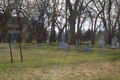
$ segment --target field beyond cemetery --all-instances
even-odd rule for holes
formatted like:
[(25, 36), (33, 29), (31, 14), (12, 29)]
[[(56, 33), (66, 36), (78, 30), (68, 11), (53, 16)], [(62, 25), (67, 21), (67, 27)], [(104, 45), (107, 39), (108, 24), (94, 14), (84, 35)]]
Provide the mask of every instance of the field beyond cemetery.
[(20, 59), (19, 45), (16, 43), (12, 43), (12, 47), (14, 63), (10, 63), (10, 59), (9, 44), (7, 43), (0, 43), (0, 80), (120, 80), (120, 48), (116, 49), (111, 49), (108, 45), (108, 47), (101, 48), (97, 48), (97, 45), (94, 45), (91, 49), (91, 51), (87, 52), (82, 51), (81, 48), (87, 45), (80, 45), (76, 47), (75, 45), (70, 45), (69, 48), (70, 46), (69, 50), (60, 50), (59, 48), (59, 44), (57, 43), (44, 43), (40, 44), (34, 43), (22, 43), (23, 61), (21, 64)]

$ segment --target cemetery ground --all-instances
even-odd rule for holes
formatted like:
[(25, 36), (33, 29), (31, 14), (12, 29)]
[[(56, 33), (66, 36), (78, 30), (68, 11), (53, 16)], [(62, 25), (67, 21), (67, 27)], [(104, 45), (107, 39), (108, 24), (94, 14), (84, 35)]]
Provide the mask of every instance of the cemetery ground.
[(7, 43), (0, 43), (0, 80), (120, 80), (120, 48), (116, 49), (111, 49), (111, 47), (110, 46), (102, 48), (98, 48), (97, 45), (93, 45), (93, 46), (89, 52), (85, 52), (81, 50), (82, 47), (87, 45), (79, 45), (77, 46), (73, 45), (69, 45), (69, 49), (67, 50), (60, 50), (59, 48), (59, 44), (57, 43), (44, 43), (40, 44), (34, 43), (22, 43), (23, 62), (20, 62), (20, 58), (19, 45), (18, 43), (12, 43), (13, 61), (13, 63), (10, 63), (10, 57), (9, 48), (9, 44)]

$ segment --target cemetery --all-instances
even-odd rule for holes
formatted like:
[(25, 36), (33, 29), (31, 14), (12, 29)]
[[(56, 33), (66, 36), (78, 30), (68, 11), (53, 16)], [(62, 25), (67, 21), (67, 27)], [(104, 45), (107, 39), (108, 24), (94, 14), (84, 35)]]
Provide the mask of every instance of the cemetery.
[(35, 80), (40, 79), (45, 80), (49, 79), (50, 80), (62, 79), (65, 80), (69, 79), (72, 80), (77, 79), (75, 80), (84, 79), (89, 79), (87, 80), (94, 79), (107, 79), (118, 80), (116, 79), (120, 78), (119, 73), (120, 75), (120, 53), (119, 55), (120, 48), (118, 47), (114, 49), (109, 46), (104, 46), (103, 48), (99, 48), (97, 43), (91, 46), (93, 47), (89, 47), (89, 43), (88, 45), (78, 45), (76, 48), (76, 45), (70, 45), (69, 43), (69, 48), (65, 49), (67, 48), (65, 46), (63, 49), (63, 46), (67, 44), (67, 47), (68, 47), (68, 44), (67, 43), (60, 45), (62, 46), (62, 48), (59, 46), (61, 43), (60, 44), (56, 43), (39, 43), (41, 44), (35, 43), (21, 43), (22, 47), (22, 51), (23, 61), (22, 63), (20, 57), (19, 44), (17, 43), (12, 43), (12, 47), (13, 63), (10, 63), (9, 45), (8, 43), (0, 43), (0, 75), (1, 73), (0, 79), (20, 79), (27, 80), (31, 79)]
[(0, 80), (120, 80), (120, 23), (120, 0), (0, 0)]

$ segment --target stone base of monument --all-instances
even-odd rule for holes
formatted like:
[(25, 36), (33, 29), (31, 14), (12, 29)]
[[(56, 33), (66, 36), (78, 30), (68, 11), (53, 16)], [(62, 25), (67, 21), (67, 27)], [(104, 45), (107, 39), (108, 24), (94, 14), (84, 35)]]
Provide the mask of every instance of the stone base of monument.
[(69, 49), (69, 47), (68, 43), (60, 43), (59, 46), (60, 49)]
[(114, 49), (118, 48), (119, 47), (119, 43), (118, 42), (116, 46), (112, 45), (111, 48)]

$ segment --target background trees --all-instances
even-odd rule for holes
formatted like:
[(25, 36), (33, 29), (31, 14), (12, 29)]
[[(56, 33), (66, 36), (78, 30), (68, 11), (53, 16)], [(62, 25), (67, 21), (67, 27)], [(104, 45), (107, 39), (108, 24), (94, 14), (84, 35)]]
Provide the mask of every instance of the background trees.
[[(119, 12), (120, 7), (119, 3), (120, 3), (118, 0), (62, 0), (64, 1), (58, 0), (12, 0), (0, 0), (0, 25), (1, 39), (5, 41), (6, 37), (7, 29), (6, 27), (9, 22), (16, 16), (17, 17), (19, 13), (19, 16), (24, 17), (24, 20), (21, 18), (23, 22), (21, 24), (22, 32), (25, 33), (22, 31), (26, 30), (26, 36), (25, 38), (26, 42), (31, 42), (35, 39), (38, 43), (45, 42), (49, 40), (50, 43), (60, 41), (62, 31), (63, 32), (65, 32), (66, 36), (66, 42), (68, 42), (72, 44), (74, 44), (76, 39), (81, 40), (85, 41), (83, 40), (91, 40), (94, 45), (94, 40), (95, 42), (97, 32), (101, 31), (105, 33), (103, 34), (101, 34), (105, 36), (105, 40), (107, 44), (111, 44), (111, 38), (115, 36), (117, 36), (119, 40), (120, 38), (120, 36), (117, 34), (120, 34), (120, 10)], [(82, 39), (83, 33), (85, 37), (85, 39)], [(49, 39), (46, 38), (49, 34)], [(87, 39), (86, 38), (89, 34), (89, 38)], [(84, 28), (86, 30), (83, 32)]]

